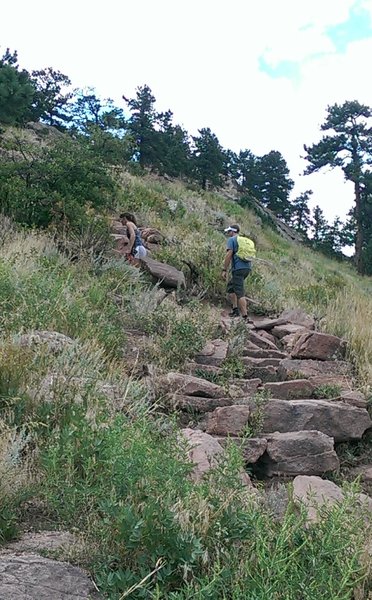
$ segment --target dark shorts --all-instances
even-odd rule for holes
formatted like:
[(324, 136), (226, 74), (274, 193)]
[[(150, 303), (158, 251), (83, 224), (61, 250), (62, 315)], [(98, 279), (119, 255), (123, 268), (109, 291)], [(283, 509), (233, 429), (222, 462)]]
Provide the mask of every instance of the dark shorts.
[(251, 271), (251, 268), (247, 268), (243, 269), (233, 270), (231, 278), (227, 284), (227, 292), (236, 294), (237, 298), (241, 298), (245, 295), (244, 288), (244, 284), (245, 280)]

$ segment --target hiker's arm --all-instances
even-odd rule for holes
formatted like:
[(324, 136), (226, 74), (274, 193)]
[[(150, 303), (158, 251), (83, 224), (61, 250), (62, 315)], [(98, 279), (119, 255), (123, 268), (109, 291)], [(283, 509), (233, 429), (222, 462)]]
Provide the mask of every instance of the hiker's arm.
[(131, 252), (135, 241), (135, 233), (134, 226), (130, 223), (128, 223), (127, 226), (127, 230), (129, 234), (129, 242), (128, 246), (127, 251), (129, 254)]
[(223, 271), (227, 271), (229, 267), (232, 260), (233, 252), (233, 250), (228, 249), (226, 253), (225, 259), (224, 262), (224, 267)]

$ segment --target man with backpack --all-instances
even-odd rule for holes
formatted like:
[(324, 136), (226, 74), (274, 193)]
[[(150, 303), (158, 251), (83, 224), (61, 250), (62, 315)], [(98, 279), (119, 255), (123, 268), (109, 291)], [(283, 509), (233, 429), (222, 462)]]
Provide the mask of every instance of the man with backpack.
[[(238, 225), (233, 225), (224, 230), (228, 236), (227, 245), (227, 250), (222, 274), (227, 283), (227, 291), (230, 297), (232, 304), (232, 311), (229, 316), (234, 317), (241, 315), (244, 320), (248, 322), (247, 309), (247, 304), (244, 291), (244, 286), (245, 280), (252, 268), (252, 259), (256, 254), (255, 245), (252, 240), (244, 236), (239, 235), (240, 229)], [(231, 265), (231, 273), (228, 278), (228, 270)]]

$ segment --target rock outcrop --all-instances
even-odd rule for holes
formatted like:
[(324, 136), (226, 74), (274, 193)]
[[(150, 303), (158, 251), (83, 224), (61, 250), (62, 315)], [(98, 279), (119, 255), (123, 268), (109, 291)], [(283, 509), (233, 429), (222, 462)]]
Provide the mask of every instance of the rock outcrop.
[(267, 436), (267, 446), (265, 454), (261, 457), (260, 466), (266, 476), (309, 474), (318, 475), (327, 472), (336, 470), (339, 466), (339, 461), (336, 453), (334, 449), (333, 439), (326, 435), (317, 431), (297, 431), (288, 433), (275, 433)]

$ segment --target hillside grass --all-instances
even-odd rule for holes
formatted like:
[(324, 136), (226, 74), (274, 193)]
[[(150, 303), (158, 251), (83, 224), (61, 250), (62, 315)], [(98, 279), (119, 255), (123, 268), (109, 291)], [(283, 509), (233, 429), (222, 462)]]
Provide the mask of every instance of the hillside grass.
[[(96, 260), (92, 254), (70, 263), (45, 233), (20, 231), (5, 219), (1, 229), (0, 292), (0, 544), (13, 538), (30, 525), (27, 506), (36, 506), (38, 521), (50, 528), (74, 530), (80, 542), (68, 558), (88, 569), (103, 595), (108, 599), (139, 598), (177, 600), (245, 599), (364, 600), (372, 590), (370, 563), (365, 553), (371, 530), (365, 515), (356, 508), (356, 486), (346, 489), (346, 502), (321, 511), (319, 524), (309, 526), (303, 513), (289, 500), (278, 519), (279, 496), (271, 502), (242, 488), (239, 473), (243, 463), (239, 449), (232, 443), (225, 457), (202, 484), (192, 484), (185, 446), (179, 437), (174, 417), (157, 404), (139, 374), (143, 365), (152, 364), (160, 371), (180, 368), (211, 338), (218, 335), (218, 306), (224, 302), (224, 284), (219, 275), (224, 252), (223, 226), (234, 220), (257, 239), (258, 256), (269, 263), (258, 262), (248, 284), (248, 294), (256, 300), (255, 310), (275, 313), (288, 306), (300, 306), (317, 316), (321, 328), (345, 336), (363, 388), (371, 385), (372, 342), (367, 322), (372, 309), (371, 280), (358, 278), (347, 265), (335, 263), (282, 239), (268, 229), (262, 228), (258, 218), (227, 198), (151, 178), (143, 180), (124, 174), (120, 176), (121, 191), (115, 210), (134, 210), (141, 225), (158, 226), (169, 242), (159, 251), (159, 257), (189, 272), (183, 261), (193, 262), (198, 272), (193, 291), (205, 298), (186, 294), (159, 301), (159, 290), (142, 274), (114, 257)], [(71, 337), (73, 344), (52, 353), (42, 344), (29, 347), (19, 344), (20, 335), (34, 330), (55, 331)], [(54, 384), (46, 385), (52, 374)]]

